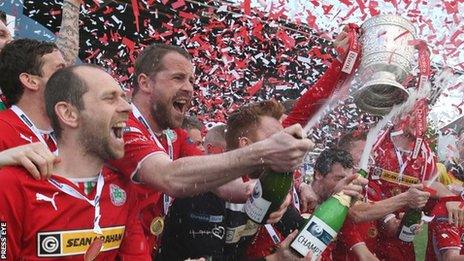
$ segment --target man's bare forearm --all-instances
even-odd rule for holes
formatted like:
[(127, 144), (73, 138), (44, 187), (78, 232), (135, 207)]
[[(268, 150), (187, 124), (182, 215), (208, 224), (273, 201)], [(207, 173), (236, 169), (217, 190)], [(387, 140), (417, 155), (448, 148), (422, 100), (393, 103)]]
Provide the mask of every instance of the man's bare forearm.
[(142, 164), (139, 175), (141, 181), (152, 188), (163, 192), (175, 197), (186, 197), (212, 190), (241, 176), (260, 170), (263, 166), (260, 155), (265, 153), (261, 146), (257, 146), (253, 145), (244, 148), (227, 152), (222, 154), (186, 157), (171, 161), (162, 154), (156, 154), (146, 159)]
[(74, 64), (78, 56), (79, 50), (79, 24), (80, 2), (79, 0), (64, 0), (62, 11), (62, 18), (61, 27), (59, 33), (57, 37), (56, 44), (62, 53), (67, 65), (71, 65)]
[(349, 210), (349, 214), (355, 223), (377, 220), (382, 218), (388, 214), (392, 213), (406, 206), (407, 202), (405, 198), (407, 193), (403, 193), (387, 199), (375, 202), (361, 202), (353, 206)]

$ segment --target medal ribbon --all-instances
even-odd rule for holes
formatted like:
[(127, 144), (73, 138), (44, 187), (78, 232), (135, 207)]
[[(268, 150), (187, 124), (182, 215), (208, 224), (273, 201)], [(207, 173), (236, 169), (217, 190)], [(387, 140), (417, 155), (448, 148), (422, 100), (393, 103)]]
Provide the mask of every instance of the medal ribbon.
[(103, 233), (99, 224), (100, 218), (101, 220), (100, 205), (101, 195), (104, 184), (104, 180), (102, 172), (100, 172), (97, 181), (95, 199), (91, 200), (81, 193), (74, 188), (66, 184), (60, 182), (52, 178), (48, 179), (49, 183), (50, 183), (61, 191), (69, 195), (78, 199), (87, 201), (90, 205), (94, 207), (94, 219), (93, 224), (94, 222), (93, 232), (97, 234), (102, 235)]
[(149, 132), (152, 139), (157, 145), (157, 146), (165, 151), (165, 150), (161, 143), (158, 139), (154, 132), (151, 128), (146, 120), (135, 105), (133, 103), (132, 106), (132, 112), (137, 119), (142, 123)]
[[(135, 105), (133, 103), (132, 105), (132, 112), (137, 119), (144, 125), (149, 132), (152, 139), (157, 145), (158, 147), (163, 149), (166, 153), (165, 149), (157, 137), (155, 133), (151, 128), (146, 120)], [(171, 134), (172, 136), (172, 130), (168, 129), (162, 132), (165, 134), (168, 146), (168, 150), (167, 152), (171, 160), (173, 160), (173, 150), (172, 139)], [(168, 214), (169, 206), (170, 206), (173, 199), (169, 195), (165, 194), (163, 194), (163, 206), (164, 214), (166, 215)]]
[[(48, 144), (45, 140), (41, 132), (20, 108), (13, 104), (10, 108), (29, 129), (36, 137), (38, 140), (48, 148), (50, 148)], [(56, 147), (57, 147), (57, 143), (55, 139), (54, 140), (53, 135), (49, 134), (50, 137), (55, 146)], [(58, 154), (58, 149), (53, 153), (56, 155)]]

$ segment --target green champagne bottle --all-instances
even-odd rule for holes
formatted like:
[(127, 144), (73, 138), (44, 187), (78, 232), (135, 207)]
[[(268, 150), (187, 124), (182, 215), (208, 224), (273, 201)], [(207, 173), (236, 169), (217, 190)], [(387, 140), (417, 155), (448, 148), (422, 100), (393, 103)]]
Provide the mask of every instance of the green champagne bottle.
[(2, 101), (0, 101), (0, 111), (7, 109), (6, 108), (6, 107)]
[(408, 209), (404, 215), (401, 221), (398, 232), (398, 238), (404, 242), (411, 242), (414, 240), (416, 231), (419, 227), (418, 223), (419, 223), (422, 217), (422, 210), (420, 209)]
[[(299, 232), (297, 236), (292, 242), (290, 246), (291, 249), (302, 257), (304, 257), (311, 251), (314, 260), (320, 255), (333, 240), (342, 227), (346, 218), (351, 202), (351, 197), (346, 195), (342, 192), (333, 195), (319, 206), (305, 225)], [(367, 177), (367, 172), (361, 169), (357, 173), (363, 177)]]
[(245, 212), (252, 221), (259, 224), (264, 224), (268, 218), (269, 214), (277, 210), (285, 199), (292, 185), (293, 179), (293, 172), (281, 173), (269, 170), (261, 175), (255, 186), (252, 194), (247, 201), (244, 208)]

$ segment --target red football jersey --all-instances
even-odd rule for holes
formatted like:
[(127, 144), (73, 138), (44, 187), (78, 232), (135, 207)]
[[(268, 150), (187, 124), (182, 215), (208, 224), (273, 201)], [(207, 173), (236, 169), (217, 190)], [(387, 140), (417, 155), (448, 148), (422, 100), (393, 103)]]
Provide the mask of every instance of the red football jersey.
[[(432, 215), (435, 215), (435, 217), (431, 223), (429, 223), (428, 231), (429, 237), (427, 249), (427, 261), (436, 260), (441, 260), (441, 251), (448, 249), (454, 249), (459, 250), (461, 255), (464, 255), (464, 250), (462, 247), (464, 240), (464, 227), (457, 227), (448, 223), (448, 212), (446, 208), (446, 201), (441, 201), (436, 204), (432, 211)], [(456, 200), (462, 201), (461, 197), (456, 197), (455, 201)]]
[[(431, 178), (436, 172), (436, 157), (430, 149), (427, 142), (423, 141), (418, 157), (413, 160), (410, 154), (403, 154), (396, 151), (390, 136), (391, 131), (386, 131), (381, 137), (373, 149), (374, 152), (375, 168), (371, 168), (371, 172), (369, 176), (370, 183), (369, 186), (372, 186), (375, 182), (377, 185), (376, 189), (380, 188), (381, 192), (378, 199), (384, 199), (389, 198), (407, 190), (408, 188), (407, 184), (418, 184)], [(399, 173), (401, 168), (404, 168), (402, 181), (400, 183), (397, 173)], [(380, 169), (392, 171), (388, 173), (382, 173)]]
[[(16, 260), (20, 258), (30, 260), (45, 260), (58, 258), (62, 260), (82, 260), (85, 252), (97, 236), (93, 231), (94, 226), (95, 208), (82, 198), (77, 198), (69, 195), (48, 181), (34, 180), (25, 169), (17, 167), (7, 167), (0, 170), (0, 184), (9, 184), (0, 190), (0, 227), (1, 255), (8, 260)], [(100, 237), (103, 241), (103, 247), (97, 259), (102, 260), (115, 259), (124, 236), (130, 206), (133, 199), (131, 186), (130, 182), (124, 181), (119, 175), (108, 169), (103, 169), (103, 175), (104, 183), (99, 201), (101, 217), (99, 223), (103, 233)], [(85, 196), (84, 190), (66, 178), (55, 176), (51, 177), (60, 183), (68, 185)], [(95, 187), (87, 197), (90, 201), (94, 199), (97, 189)]]
[[(127, 123), (127, 129), (124, 135), (125, 147), (125, 154), (122, 159), (111, 161), (110, 165), (116, 168), (127, 177), (132, 179), (145, 159), (149, 156), (156, 153), (162, 153), (167, 154), (170, 150), (165, 135), (157, 137), (163, 147), (158, 146), (152, 137), (149, 130), (132, 113)], [(145, 186), (140, 183), (136, 190), (137, 198), (137, 205), (134, 207), (132, 215), (139, 220), (139, 224), (141, 224), (148, 244), (149, 252), (156, 246), (157, 238), (150, 232), (150, 226), (153, 219), (157, 217), (164, 216), (163, 209), (163, 198), (161, 193)], [(190, 139), (186, 131), (181, 129), (173, 129), (172, 148), (173, 159), (177, 159), (181, 157), (203, 154)], [(130, 240), (127, 245), (127, 251), (133, 252), (133, 249), (145, 248), (145, 243), (139, 240)], [(140, 233), (127, 232), (137, 238), (141, 237)], [(126, 252), (126, 243), (123, 248), (122, 252)]]
[[(374, 148), (374, 152), (375, 168), (372, 168), (369, 176), (369, 186), (371, 191), (368, 194), (370, 199), (374, 201), (389, 198), (405, 191), (409, 188), (405, 184), (417, 184), (429, 179), (436, 173), (436, 158), (426, 142), (422, 142), (417, 158), (413, 159), (410, 153), (402, 153), (398, 150), (396, 150), (391, 138), (391, 129), (382, 134)], [(382, 240), (378, 241), (377, 254), (379, 258), (392, 259), (415, 260), (414, 245), (411, 243), (404, 242), (398, 239), (396, 235), (388, 235), (379, 227), (378, 227)], [(403, 168), (403, 176), (397, 175)], [(404, 209), (394, 213), (398, 215)]]
[[(8, 109), (0, 112), (0, 151), (19, 146), (40, 141), (30, 128), (10, 109)], [(46, 137), (50, 134), (44, 131), (40, 131), (49, 148), (52, 152), (56, 151), (56, 145), (50, 137)]]

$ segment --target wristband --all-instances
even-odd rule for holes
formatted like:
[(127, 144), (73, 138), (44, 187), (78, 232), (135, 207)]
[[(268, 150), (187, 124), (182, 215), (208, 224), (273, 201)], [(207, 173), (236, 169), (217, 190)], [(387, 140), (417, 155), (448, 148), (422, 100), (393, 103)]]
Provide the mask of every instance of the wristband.
[(387, 215), (383, 218), (382, 222), (383, 220), (383, 224), (387, 224), (390, 220), (396, 217), (394, 213), (393, 215), (392, 213)]

